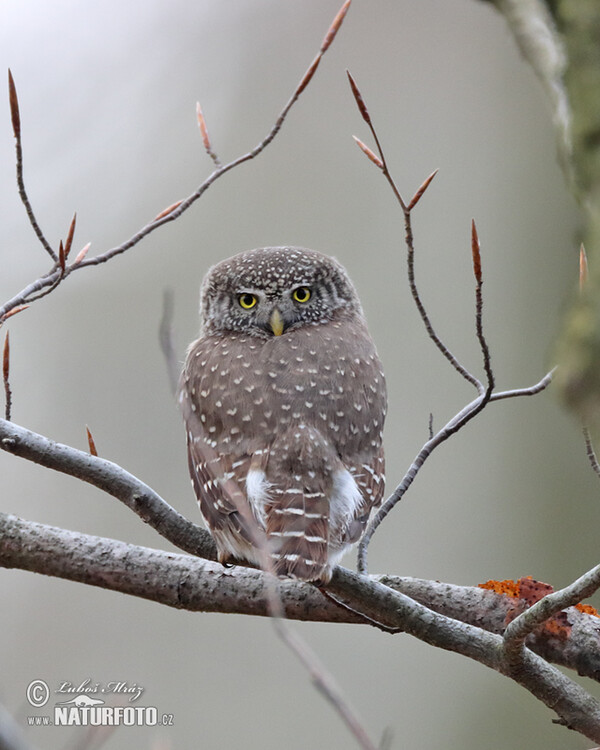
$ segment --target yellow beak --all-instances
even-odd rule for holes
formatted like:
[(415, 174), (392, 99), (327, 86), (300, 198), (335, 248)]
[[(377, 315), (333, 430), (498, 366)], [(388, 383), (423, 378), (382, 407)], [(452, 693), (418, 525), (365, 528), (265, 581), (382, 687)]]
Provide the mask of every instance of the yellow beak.
[(269, 324), (275, 336), (280, 336), (283, 332), (284, 325), (282, 316), (278, 308), (274, 308), (269, 319)]

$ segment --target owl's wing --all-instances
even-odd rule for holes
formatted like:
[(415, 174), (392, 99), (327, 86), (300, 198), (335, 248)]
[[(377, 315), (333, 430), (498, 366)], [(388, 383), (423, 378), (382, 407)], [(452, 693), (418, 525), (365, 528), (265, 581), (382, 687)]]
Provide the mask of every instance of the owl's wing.
[(251, 456), (243, 456), (236, 460), (233, 468), (231, 456), (226, 454), (219, 454), (209, 442), (203, 425), (197, 414), (192, 395), (186, 383), (182, 381), (179, 398), (186, 428), (188, 464), (193, 487), (203, 516), (217, 544), (222, 562), (231, 556), (238, 558), (245, 557), (244, 551), (260, 544), (262, 530), (236, 480), (247, 473), (251, 463)]
[(380, 505), (383, 498), (385, 483), (385, 463), (383, 445), (378, 451), (368, 462), (364, 462), (356, 467), (349, 467), (361, 496), (361, 501), (356, 505), (352, 520), (348, 525), (347, 529), (340, 542), (344, 544), (354, 544), (360, 539), (366, 528), (371, 512)]

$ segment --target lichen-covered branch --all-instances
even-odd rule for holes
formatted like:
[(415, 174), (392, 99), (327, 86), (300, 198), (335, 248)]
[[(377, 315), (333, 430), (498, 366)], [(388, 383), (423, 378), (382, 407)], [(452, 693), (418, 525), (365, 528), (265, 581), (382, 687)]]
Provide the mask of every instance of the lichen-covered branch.
[[(206, 612), (225, 612), (269, 616), (266, 575), (260, 571), (237, 567), (226, 569), (216, 563), (184, 555), (145, 548), (22, 520), (14, 516), (0, 514), (0, 565), (7, 568), (17, 568), (77, 581), (144, 598), (177, 608)], [(481, 625), (485, 620), (485, 611), (498, 625), (498, 595), (485, 591), (399, 578), (368, 578), (338, 567), (327, 590), (359, 612), (387, 626), (410, 634), (437, 647), (457, 652), (511, 677), (557, 713), (561, 721), (596, 742), (600, 742), (600, 705), (579, 686), (530, 651), (525, 652), (520, 672), (513, 674), (504, 659), (501, 636), (437, 610), (445, 609), (455, 615), (464, 608)], [(279, 588), (283, 608), (287, 618), (331, 622), (365, 622), (346, 608), (338, 607), (313, 586), (283, 579)], [(403, 589), (429, 600), (429, 607), (404, 593)]]

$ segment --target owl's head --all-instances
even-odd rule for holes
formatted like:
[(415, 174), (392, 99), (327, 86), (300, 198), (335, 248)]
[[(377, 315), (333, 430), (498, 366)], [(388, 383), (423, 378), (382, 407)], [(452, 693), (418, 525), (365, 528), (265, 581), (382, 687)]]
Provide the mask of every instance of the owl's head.
[(235, 331), (263, 337), (283, 334), (288, 331), (307, 325), (317, 325), (344, 317), (362, 314), (357, 293), (344, 268), (334, 259), (314, 251), (296, 247), (275, 247), (257, 249), (241, 253), (212, 267), (204, 278), (201, 293), (201, 310), (204, 332)]

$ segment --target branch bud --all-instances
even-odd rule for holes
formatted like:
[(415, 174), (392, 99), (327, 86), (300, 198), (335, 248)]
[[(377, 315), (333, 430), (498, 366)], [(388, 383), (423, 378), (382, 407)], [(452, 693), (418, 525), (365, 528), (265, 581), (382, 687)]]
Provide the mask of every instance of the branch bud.
[(418, 189), (409, 203), (407, 207), (408, 212), (415, 207), (434, 178), (439, 170), (437, 169), (429, 175), (421, 185)]
[(384, 167), (382, 160), (365, 144), (357, 137), (353, 136), (356, 143), (359, 147), (365, 154), (378, 168), (383, 169)]
[(321, 53), (324, 54), (332, 43), (338, 31), (342, 24), (351, 3), (351, 0), (346, 0), (334, 19), (326, 34), (320, 49)]
[(64, 251), (65, 259), (67, 259), (72, 245), (76, 223), (76, 218), (77, 216), (75, 212), (70, 224), (67, 237), (65, 243), (64, 247)]
[(21, 131), (19, 105), (16, 88), (10, 68), (8, 71), (9, 95), (9, 101), (11, 114), (11, 118), (14, 136), (18, 141), (20, 138)]
[(86, 424), (86, 429), (89, 451), (89, 453), (94, 456), (98, 456), (97, 450), (95, 444), (93, 437), (88, 426)]
[(358, 108), (364, 120), (370, 125), (371, 123), (371, 118), (363, 98), (354, 79), (348, 70), (346, 70), (351, 89), (356, 102)]
[(82, 262), (89, 250), (91, 246), (91, 242), (88, 242), (80, 251), (73, 262), (72, 266), (75, 266)]
[(480, 249), (480, 245), (476, 227), (474, 219), (472, 220), (471, 233), (471, 244), (474, 274), (478, 285), (482, 284), (482, 271)]
[(184, 200), (179, 200), (167, 207), (154, 217), (153, 222), (157, 221), (163, 218), (171, 213), (179, 207)]

